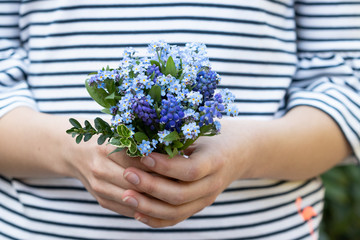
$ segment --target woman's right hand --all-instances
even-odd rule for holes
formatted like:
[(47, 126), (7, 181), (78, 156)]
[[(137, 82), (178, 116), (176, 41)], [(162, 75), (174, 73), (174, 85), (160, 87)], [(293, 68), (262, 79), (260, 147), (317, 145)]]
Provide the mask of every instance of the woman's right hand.
[(124, 170), (130, 166), (143, 169), (145, 171), (150, 171), (140, 164), (139, 158), (132, 158), (128, 156), (124, 150), (122, 151), (110, 154), (115, 148), (114, 146), (104, 144), (99, 146), (96, 141), (96, 135), (89, 142), (76, 144), (74, 140), (69, 136), (73, 142), (71, 151), (68, 158), (72, 171), (71, 175), (81, 181), (89, 192), (91, 193), (102, 207), (129, 217), (134, 217), (134, 210), (133, 210), (137, 203), (129, 199), (122, 200), (123, 192), (128, 189), (132, 189), (137, 190), (124, 179), (123, 174)]
[(145, 170), (139, 163), (139, 159), (128, 157), (124, 151), (109, 155), (115, 148), (105, 144), (98, 146), (95, 135), (89, 142), (76, 144), (74, 139), (69, 135), (65, 131), (71, 127), (68, 116), (62, 116), (40, 113), (27, 107), (18, 107), (8, 113), (0, 119), (0, 174), (12, 178), (40, 178), (63, 177), (73, 177), (79, 179), (99, 203), (103, 207), (111, 210), (123, 215), (133, 217), (133, 211), (125, 203), (121, 198), (124, 189), (133, 189), (123, 177), (123, 173), (124, 169), (131, 166)]

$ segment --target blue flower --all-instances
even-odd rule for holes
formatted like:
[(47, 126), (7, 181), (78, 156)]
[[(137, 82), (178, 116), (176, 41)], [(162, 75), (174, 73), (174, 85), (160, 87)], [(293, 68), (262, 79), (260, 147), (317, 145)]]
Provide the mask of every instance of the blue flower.
[(201, 93), (192, 91), (191, 92), (187, 94), (187, 96), (188, 100), (192, 107), (193, 106), (199, 106), (202, 102), (203, 95)]
[(119, 115), (115, 115), (117, 116), (114, 116), (111, 120), (112, 125), (115, 126), (119, 126), (117, 125), (123, 124), (122, 119), (123, 118)]
[(191, 122), (185, 125), (181, 128), (183, 135), (184, 133), (185, 139), (196, 139), (196, 138), (199, 134), (200, 133), (200, 129), (198, 125), (197, 126), (195, 122)]
[(121, 114), (122, 122), (126, 124), (131, 124), (134, 117), (131, 112), (131, 111), (128, 110), (126, 111)]
[(196, 83), (193, 89), (193, 91), (199, 91), (204, 97), (204, 101), (210, 100), (213, 96), (218, 84), (220, 80), (220, 79), (217, 73), (213, 71), (209, 70), (204, 70), (202, 71), (201, 71), (197, 74)]
[(224, 89), (220, 91), (221, 96), (222, 94), (222, 99), (224, 103), (224, 104), (228, 104), (233, 103), (235, 99), (235, 95), (232, 93), (231, 93), (229, 89)]
[(200, 120), (199, 126), (208, 125), (213, 123), (214, 122), (214, 118), (216, 117), (220, 119), (222, 118), (222, 116), (221, 112), (225, 109), (221, 102), (223, 101), (221, 100), (223, 99), (219, 98), (212, 101), (206, 101), (204, 105), (204, 106), (199, 107), (199, 109), (202, 113), (199, 120)]
[(141, 144), (137, 146), (138, 149), (142, 155), (148, 155), (155, 149), (151, 147), (151, 145), (150, 141), (143, 140)]
[(228, 105), (227, 109), (226, 110), (227, 115), (230, 116), (237, 116), (239, 114), (238, 109), (235, 105), (231, 104), (233, 105)]
[(133, 101), (132, 108), (135, 114), (143, 121), (145, 125), (150, 126), (151, 131), (152, 130), (155, 130), (155, 124), (159, 122), (155, 109), (153, 108), (147, 100), (146, 97), (141, 97), (143, 98), (134, 98)]
[(180, 127), (182, 123), (182, 118), (184, 117), (184, 113), (180, 103), (179, 103), (173, 95), (169, 94), (167, 94), (167, 99), (163, 99), (162, 102), (162, 109), (160, 113), (161, 113), (160, 123), (165, 125), (165, 129), (168, 130), (172, 131), (176, 129), (179, 133), (180, 131)]
[(199, 112), (194, 112), (196, 111), (192, 109), (188, 109), (184, 111), (185, 116), (184, 117), (184, 118), (196, 120), (199, 120), (199, 114), (200, 116)]
[(158, 132), (159, 139), (158, 139), (160, 143), (162, 143), (166, 145), (167, 146), (172, 142), (166, 141), (164, 141), (164, 139), (167, 135), (171, 133), (171, 132), (167, 130), (163, 130), (163, 131)]
[(219, 133), (221, 129), (221, 123), (218, 121), (214, 121), (214, 124), (217, 132)]

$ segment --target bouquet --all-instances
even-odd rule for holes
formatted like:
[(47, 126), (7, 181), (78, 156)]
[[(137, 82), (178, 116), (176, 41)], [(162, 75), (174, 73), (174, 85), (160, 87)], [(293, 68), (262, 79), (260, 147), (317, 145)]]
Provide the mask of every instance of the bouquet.
[(151, 43), (148, 47), (149, 56), (137, 57), (134, 48), (127, 48), (124, 52), (118, 68), (112, 69), (108, 67), (90, 74), (85, 83), (87, 91), (96, 102), (105, 109), (101, 111), (112, 116), (110, 124), (99, 117), (94, 120), (94, 128), (88, 120), (84, 122), (84, 127), (76, 120), (72, 118), (69, 120), (73, 127), (66, 132), (76, 138), (77, 143), (90, 140), (93, 135), (99, 135), (97, 142), (102, 145), (105, 141), (116, 147), (115, 152), (125, 148), (129, 156), (145, 156), (154, 151), (168, 154), (171, 158), (178, 154), (184, 154), (184, 150), (192, 144), (199, 136), (212, 136), (220, 133), (221, 123), (215, 119), (220, 119), (225, 112), (231, 116), (237, 115), (237, 110), (233, 103), (235, 96), (227, 89), (214, 93), (220, 80), (219, 74), (212, 70), (206, 52), (206, 45), (198, 43), (188, 43), (182, 48), (175, 45), (170, 45), (163, 41), (157, 41)]

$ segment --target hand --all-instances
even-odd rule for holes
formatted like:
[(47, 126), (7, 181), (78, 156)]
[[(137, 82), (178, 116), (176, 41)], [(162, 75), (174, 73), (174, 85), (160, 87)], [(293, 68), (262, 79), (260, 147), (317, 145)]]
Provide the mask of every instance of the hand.
[(126, 216), (133, 217), (134, 215), (134, 210), (124, 203), (121, 197), (126, 189), (138, 189), (128, 183), (123, 177), (124, 168), (132, 166), (147, 171), (147, 168), (140, 164), (139, 158), (131, 158), (123, 151), (110, 154), (115, 148), (109, 145), (97, 145), (95, 139), (88, 142), (77, 145), (74, 142), (70, 137), (72, 147), (74, 147), (69, 157), (72, 168), (72, 177), (78, 178), (84, 185), (88, 191), (92, 194), (102, 207)]
[[(147, 157), (142, 158), (141, 162), (158, 175), (151, 174), (134, 167), (127, 168), (124, 173), (124, 177), (133, 185), (132, 189), (127, 190), (123, 193), (122, 198), (125, 202), (130, 201), (129, 205), (136, 211), (134, 217), (139, 220), (152, 227), (164, 227), (174, 225), (186, 219), (214, 202), (216, 198), (231, 182), (240, 177), (246, 177), (248, 168), (241, 159), (246, 159), (247, 150), (237, 151), (234, 144), (241, 145), (234, 138), (233, 130), (229, 127), (222, 130), (222, 134), (212, 137), (205, 137), (199, 138), (196, 142), (187, 152), (188, 158), (179, 155), (171, 159), (165, 155), (153, 153)], [(143, 194), (136, 190), (132, 190), (136, 188), (147, 194)], [(246, 148), (246, 141), (243, 141), (244, 150)]]

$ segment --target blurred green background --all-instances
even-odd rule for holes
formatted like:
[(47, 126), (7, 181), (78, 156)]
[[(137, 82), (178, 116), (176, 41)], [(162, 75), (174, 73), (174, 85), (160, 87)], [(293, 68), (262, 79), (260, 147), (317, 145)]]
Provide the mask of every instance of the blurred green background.
[(337, 167), (326, 173), (322, 176), (326, 190), (324, 215), (322, 224), (320, 228), (320, 240), (360, 240), (360, 167), (356, 166), (340, 166), (342, 167)]

